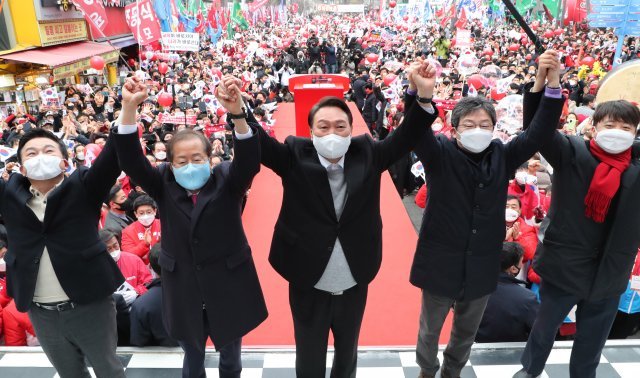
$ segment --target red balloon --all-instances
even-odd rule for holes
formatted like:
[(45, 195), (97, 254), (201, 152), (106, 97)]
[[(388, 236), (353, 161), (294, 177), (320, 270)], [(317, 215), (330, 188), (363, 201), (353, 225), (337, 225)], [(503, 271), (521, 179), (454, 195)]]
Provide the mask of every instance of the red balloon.
[(591, 69), (594, 63), (595, 63), (595, 59), (594, 58), (590, 56), (587, 56), (583, 58), (580, 63), (582, 64), (580, 65), (588, 65)]
[(305, 31), (305, 32), (302, 33), (302, 35), (304, 38), (308, 38), (309, 37), (309, 33)]
[(513, 44), (508, 47), (508, 50), (514, 52), (519, 50), (520, 46), (521, 45), (515, 44)]
[(389, 7), (391, 8), (395, 8), (397, 4), (395, 0), (391, 0), (390, 2), (389, 0)]
[(387, 85), (389, 85), (397, 79), (397, 75), (390, 73), (388, 74), (387, 74), (383, 80), (383, 82)]
[(403, 15), (403, 20), (406, 21), (410, 18), (406, 15), (404, 17)]
[(371, 53), (367, 55), (366, 58), (369, 63), (373, 63), (377, 61), (379, 57), (378, 54), (372, 53)]
[(158, 70), (162, 75), (166, 74), (169, 68), (168, 64), (164, 62), (161, 62), (158, 66)]
[(532, 59), (532, 55), (531, 54), (528, 54), (525, 56), (525, 60), (530, 60)]
[(543, 35), (544, 37), (548, 39), (553, 37), (555, 35), (553, 31), (551, 30), (547, 30)]
[(219, 117), (217, 118), (221, 118), (226, 112), (224, 108), (221, 107), (216, 110), (216, 115)]
[(132, 58), (131, 57), (128, 61), (129, 66), (133, 66), (131, 67), (135, 66), (135, 60)]
[(492, 56), (494, 53), (492, 49), (491, 49), (488, 48), (483, 51), (483, 55), (485, 55)]
[(365, 49), (369, 46), (367, 42), (362, 42), (361, 45), (363, 49)]
[(560, 28), (559, 28), (554, 31), (554, 33), (557, 37), (558, 36), (562, 35), (564, 33), (564, 29)]
[(158, 96), (157, 100), (158, 104), (162, 106), (163, 107), (168, 107), (173, 103), (173, 99), (172, 95), (166, 92), (164, 92)]
[(506, 97), (507, 93), (498, 93), (498, 92), (497, 88), (492, 88), (490, 93), (490, 97), (492, 100), (499, 101)]
[(407, 34), (406, 39), (410, 41), (413, 40), (413, 35), (408, 35)]
[(482, 75), (478, 74), (474, 74), (467, 79), (467, 83), (471, 86), (475, 88), (477, 90), (483, 87), (484, 85), (484, 79)]
[(356, 41), (358, 44), (362, 44), (363, 40), (363, 38), (359, 37), (356, 39)]
[(105, 65), (105, 61), (103, 57), (99, 56), (95, 56), (90, 59), (90, 66), (94, 69), (99, 71), (103, 69)]

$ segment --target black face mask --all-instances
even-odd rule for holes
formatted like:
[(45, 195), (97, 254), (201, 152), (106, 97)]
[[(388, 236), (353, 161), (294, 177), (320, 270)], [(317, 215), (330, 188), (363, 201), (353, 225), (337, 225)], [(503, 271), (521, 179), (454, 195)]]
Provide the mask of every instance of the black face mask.
[(121, 203), (114, 203), (119, 206), (119, 210), (126, 212), (131, 212), (133, 208), (131, 199), (127, 198), (128, 199)]
[(256, 107), (262, 105), (263, 103), (263, 101), (258, 99), (256, 99), (255, 102)]

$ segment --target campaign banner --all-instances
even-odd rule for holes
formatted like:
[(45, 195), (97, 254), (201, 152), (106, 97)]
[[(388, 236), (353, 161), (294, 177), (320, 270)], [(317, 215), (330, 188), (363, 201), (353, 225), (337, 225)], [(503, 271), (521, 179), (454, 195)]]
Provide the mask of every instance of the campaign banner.
[(254, 12), (268, 3), (268, 0), (256, 0), (251, 3), (248, 4), (248, 8), (250, 12)]
[(135, 2), (130, 4), (125, 7), (125, 17), (127, 24), (131, 30), (139, 45), (146, 45), (158, 41), (161, 37), (161, 32), (159, 22), (153, 9), (153, 6), (150, 0), (138, 0)]
[(199, 45), (200, 39), (198, 33), (180, 32), (162, 32), (162, 44), (164, 49), (171, 51), (199, 51)]
[(466, 29), (457, 29), (455, 40), (456, 40), (456, 47), (457, 47), (464, 50), (470, 48), (471, 44), (471, 34), (470, 30)]
[(85, 18), (89, 23), (94, 25), (97, 29), (103, 32), (107, 24), (107, 18), (106, 11), (103, 5), (100, 1), (94, 0), (72, 0), (72, 2), (76, 7), (76, 8), (82, 12)]
[(186, 125), (195, 125), (197, 119), (196, 115), (188, 115), (185, 117), (184, 113), (171, 114), (161, 113), (156, 117), (160, 123), (167, 124), (185, 124), (185, 120), (186, 118)]
[(454, 108), (458, 102), (458, 100), (449, 100), (437, 99), (433, 99), (433, 101), (436, 105), (436, 106), (439, 110), (450, 111), (454, 109)]

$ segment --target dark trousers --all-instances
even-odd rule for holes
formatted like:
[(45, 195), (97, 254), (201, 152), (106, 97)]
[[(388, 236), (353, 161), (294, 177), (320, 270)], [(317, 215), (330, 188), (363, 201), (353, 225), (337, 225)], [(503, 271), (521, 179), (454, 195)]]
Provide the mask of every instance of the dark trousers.
[(32, 304), (28, 314), (43, 350), (61, 378), (91, 378), (85, 361), (85, 357), (90, 362), (98, 378), (125, 378), (123, 367), (116, 355), (117, 336), (116, 325), (116, 312), (113, 297), (109, 296), (89, 304), (78, 305), (74, 308), (59, 312), (55, 310), (44, 310)]
[[(199, 340), (178, 340), (179, 344), (185, 352), (183, 363), (182, 378), (205, 378), (206, 376), (204, 364), (206, 348), (206, 341), (209, 336), (210, 330), (206, 314), (206, 310), (203, 310), (204, 333)], [(241, 357), (241, 345), (242, 339), (240, 338), (232, 342), (219, 348), (218, 350), (220, 354), (218, 370), (219, 369), (219, 378), (239, 378), (242, 370)]]
[(367, 298), (368, 286), (357, 285), (347, 290), (341, 295), (334, 295), (314, 288), (304, 289), (289, 285), (289, 292), (290, 305), (293, 317), (296, 346), (296, 376), (302, 378), (325, 378), (327, 350), (329, 331), (333, 332), (335, 353), (330, 378), (355, 378), (357, 363), (357, 350), (359, 334)]
[(557, 331), (565, 318), (573, 306), (577, 304), (576, 319), (576, 332), (570, 360), (570, 377), (575, 378), (595, 378), (600, 356), (616, 314), (619, 300), (618, 296), (602, 300), (592, 301), (581, 299), (557, 287), (543, 281), (540, 290), (541, 305), (524, 351), (521, 361), (526, 372), (534, 376), (542, 374), (548, 357), (552, 349)]

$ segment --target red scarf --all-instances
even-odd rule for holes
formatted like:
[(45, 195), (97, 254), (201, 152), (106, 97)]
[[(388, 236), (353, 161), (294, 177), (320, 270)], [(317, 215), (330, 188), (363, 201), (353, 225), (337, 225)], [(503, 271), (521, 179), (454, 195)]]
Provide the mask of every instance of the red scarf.
[(604, 222), (612, 200), (619, 189), (622, 173), (629, 167), (631, 159), (631, 149), (615, 155), (608, 153), (598, 146), (594, 138), (590, 142), (590, 148), (591, 152), (600, 162), (596, 169), (589, 188), (585, 201), (585, 216), (592, 219), (599, 224)]

